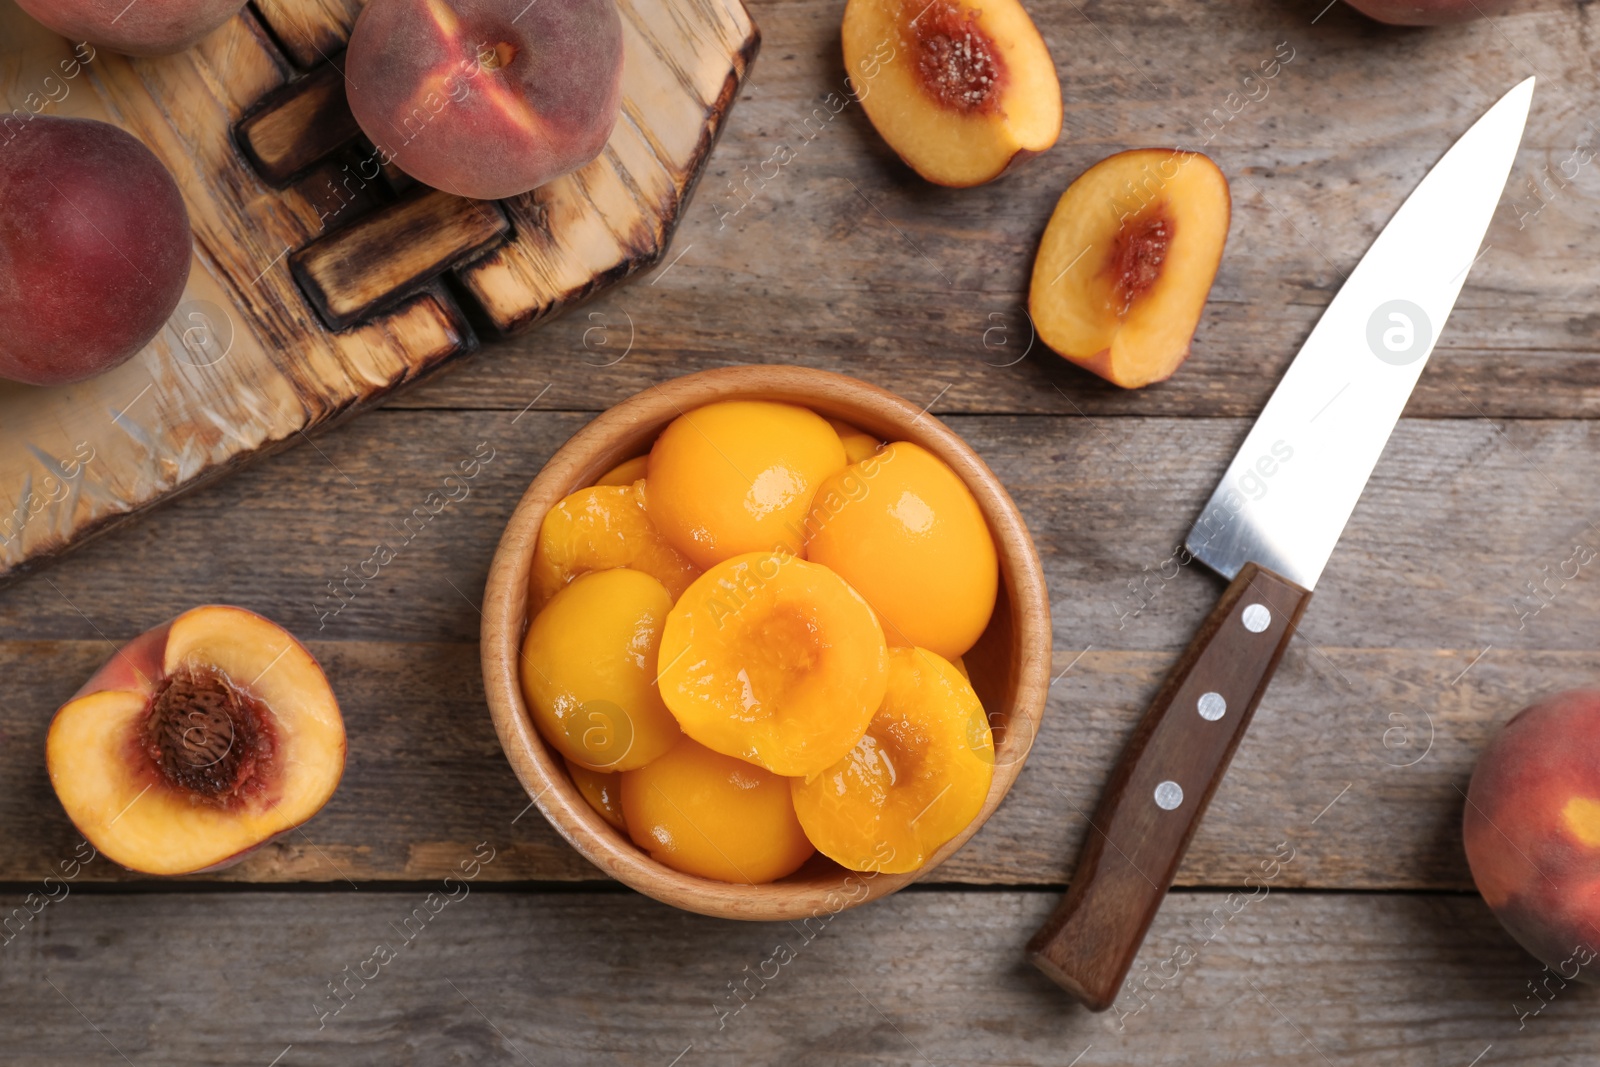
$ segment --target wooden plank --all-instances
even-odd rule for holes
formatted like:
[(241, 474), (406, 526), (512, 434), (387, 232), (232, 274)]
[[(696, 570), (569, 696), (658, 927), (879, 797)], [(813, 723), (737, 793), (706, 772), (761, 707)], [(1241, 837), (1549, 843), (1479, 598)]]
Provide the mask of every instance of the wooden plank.
[[(491, 736), (473, 649), (480, 621), (476, 605), (502, 523), (546, 457), (588, 419), (585, 414), (381, 411), (185, 500), (0, 595), (0, 675), (10, 680), (0, 716), (0, 820), (15, 828), (16, 844), (0, 852), (0, 881), (42, 876), (72, 835), (49, 791), (39, 756), (48, 717), (118, 642), (199, 602), (237, 602), (283, 622), (326, 658), (351, 722), (352, 760), (343, 790), (307, 832), (326, 856), (357, 880), (439, 876), (438, 856), (480, 832), (488, 806), (517, 802), (516, 786)], [(1470, 884), (1458, 844), (1460, 797), (1473, 761), (1495, 726), (1545, 691), (1592, 683), (1600, 604), (1587, 568), (1563, 587), (1558, 576), (1576, 540), (1600, 548), (1589, 522), (1600, 433), (1591, 423), (1405, 421), (1373, 479), (1179, 876), (1186, 885), (1238, 884), (1249, 871), (1252, 848), (1288, 814), (1316, 821), (1291, 885), (1464, 889)], [(980, 883), (1062, 884), (1110, 766), (1160, 681), (1216, 597), (1221, 582), (1167, 560), (1245, 431), (1243, 421), (963, 417), (950, 420), (1008, 484), (1037, 539), (1053, 599), (1057, 677), (1036, 752), (1004, 807), (938, 878)], [(483, 444), (494, 450), (467, 498), (440, 513), (371, 581), (345, 599), (332, 594), (456, 464)], [(594, 876), (532, 813), (518, 825), (527, 835), (494, 876), (548, 881)], [(337, 880), (339, 873), (294, 838), (226, 875), (234, 880)], [(428, 805), (413, 803), (424, 780)]]
[(298, 67), (310, 68), (329, 61), (330, 57), (342, 50), (362, 6), (361, 0), (257, 0), (254, 6)]
[(331, 62), (286, 86), (267, 100), (237, 127), (240, 143), (256, 170), (271, 183), (284, 184), (345, 144), (360, 136), (360, 129), (348, 107), (342, 70)]
[[(1593, 81), (1588, 54), (1567, 44), (1589, 32), (1580, 8), (1560, 0), (1521, 0), (1506, 17), (1427, 33), (1381, 28), (1338, 3), (1312, 25), (1325, 4), (1223, 0), (1154, 4), (1139, 0), (1029, 6), (1055, 57), (1068, 107), (1058, 147), (985, 188), (943, 191), (920, 181), (895, 160), (854, 104), (844, 106), (836, 2), (754, 4), (773, 54), (756, 68), (676, 237), (670, 258), (646, 284), (605, 296), (590, 311), (639, 325), (628, 359), (557, 383), (539, 404), (556, 410), (609, 405), (667, 374), (768, 358), (872, 375), (903, 394), (938, 399), (934, 411), (1254, 416), (1345, 275), (1429, 166), (1498, 94), (1531, 72), (1541, 76), (1527, 137), (1496, 221), (1409, 411), (1417, 417), (1593, 417), (1600, 413), (1600, 325), (1588, 298), (1600, 283), (1600, 266), (1587, 251), (1600, 243), (1600, 169), (1589, 163), (1562, 189), (1561, 167), (1579, 147), (1600, 148), (1585, 95)], [(1022, 310), (1034, 248), (1055, 201), (1070, 180), (1099, 158), (1127, 147), (1204, 141), (1233, 184), (1234, 216), (1228, 249), (1190, 360), (1169, 383), (1130, 394), (1066, 365), (1037, 345), (1022, 359), (1032, 331)], [(551, 354), (587, 355), (576, 340), (592, 323), (582, 316), (565, 334), (522, 337), (509, 344), (540, 359), (480, 361), (401, 404), (501, 408), (542, 388)], [(1283, 41), (1295, 55), (1263, 89), (1241, 78), (1273, 57)]]
[[(1551, 977), (1542, 1001), (1529, 988), (1547, 977), (1496, 925), (1480, 900), (1463, 896), (1287, 895), (1265, 882), (1255, 894), (1176, 893), (1163, 909), (1134, 971), (1144, 991), (1126, 993), (1112, 1013), (1088, 1015), (1021, 960), (1021, 944), (1051, 904), (1049, 893), (906, 892), (860, 909), (797, 923), (739, 924), (676, 912), (629, 894), (493, 893), (480, 883), (501, 861), (491, 834), (478, 881), (429, 882), (403, 892), (94, 895), (70, 889), (1, 950), (0, 993), (9, 1008), (0, 1026), (9, 1054), (28, 1064), (204, 1063), (227, 1067), (408, 1064), (481, 1063), (572, 1065), (916, 1064), (1159, 1067), (1202, 1064), (1569, 1065), (1592, 1063), (1600, 991)], [(1252, 852), (1268, 861), (1283, 835), (1257, 842)]]
[[(498, 332), (519, 332), (588, 297), (602, 285), (646, 270), (662, 257), (700, 168), (681, 161), (705, 159), (720, 133), (734, 98), (755, 57), (760, 37), (740, 3), (700, 3), (655, 19), (645, 17), (656, 6), (622, 4), (625, 51), (622, 114), (605, 152), (587, 168), (503, 203), (517, 229), (519, 239), (458, 272), (462, 284)], [(696, 49), (714, 47), (714, 61)], [(718, 32), (718, 40), (705, 39), (709, 28)]]
[(311, 303), (331, 329), (343, 329), (406, 297), (452, 266), (474, 258), (503, 243), (512, 225), (496, 202), (469, 200), (433, 189), (425, 190), (373, 213), (290, 254), (290, 268)]

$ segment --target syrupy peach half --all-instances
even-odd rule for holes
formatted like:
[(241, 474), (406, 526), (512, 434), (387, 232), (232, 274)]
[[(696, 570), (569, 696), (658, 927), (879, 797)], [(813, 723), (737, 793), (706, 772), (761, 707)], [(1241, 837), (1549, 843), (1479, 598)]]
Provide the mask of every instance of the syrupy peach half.
[(822, 770), (850, 751), (883, 698), (888, 662), (884, 631), (865, 599), (830, 569), (782, 552), (743, 554), (716, 566), (697, 579), (667, 616), (658, 655), (660, 695), (686, 734), (712, 750), (765, 767), (781, 776), (804, 776)]
[(291, 634), (257, 614), (230, 606), (206, 606), (191, 610), (125, 644), (56, 714), (47, 737), (47, 766), (51, 782), (70, 819), (98, 850), (128, 869), (159, 875), (176, 875), (220, 867), (313, 816), (333, 794), (342, 775), (347, 741), (338, 704), (317, 661)]
[(790, 779), (796, 813), (809, 839), (826, 855), (848, 869), (900, 874), (921, 868), (935, 851), (966, 828), (981, 810), (992, 782), (995, 761), (992, 736), (985, 711), (964, 675), (949, 661), (923, 648), (891, 648), (886, 696), (861, 739), (843, 759), (810, 779)]
[(625, 566), (659, 580), (675, 601), (701, 571), (662, 537), (644, 508), (642, 483), (628, 484), (599, 484), (572, 492), (552, 507), (541, 525), (530, 572), (530, 607), (535, 613), (578, 576)]
[(1059, 81), (1047, 46), (1018, 0), (848, 0), (841, 30), (845, 67), (853, 89), (873, 126), (895, 152), (926, 180), (946, 186), (967, 187), (993, 180), (1016, 162), (1050, 148), (1060, 135), (1063, 111)]
[(1087, 169), (1062, 195), (1044, 233), (1035, 262), (1028, 304), (1039, 338), (1060, 355), (1118, 385), (1131, 389), (1169, 378), (1187, 356), (1219, 265), (1230, 224), (1231, 203), (1227, 180), (1210, 158), (1180, 149), (1140, 149), (1116, 154)]

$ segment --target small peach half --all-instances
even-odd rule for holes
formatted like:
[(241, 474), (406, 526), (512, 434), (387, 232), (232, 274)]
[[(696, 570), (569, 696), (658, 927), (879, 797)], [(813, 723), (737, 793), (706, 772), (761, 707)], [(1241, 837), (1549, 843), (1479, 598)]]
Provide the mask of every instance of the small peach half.
[(841, 29), (844, 61), (850, 84), (875, 129), (907, 164), (929, 182), (952, 187), (969, 187), (992, 181), (1015, 163), (1051, 148), (1059, 137), (1064, 109), (1054, 62), (1043, 39), (1018, 0), (848, 0)]
[(47, 738), (47, 769), (55, 792), (74, 825), (101, 852), (128, 869), (155, 875), (177, 875), (225, 867), (252, 849), (310, 819), (334, 793), (342, 775), (347, 741), (338, 704), (317, 661), (291, 634), (257, 614), (235, 607), (202, 605), (126, 643), (54, 716)]
[(1187, 150), (1155, 148), (1118, 152), (1087, 169), (1062, 195), (1044, 232), (1031, 279), (1029, 307), (1039, 338), (1064, 358), (1124, 388), (1136, 388), (1169, 378), (1187, 357), (1220, 262), (1230, 223), (1231, 201), (1227, 180), (1211, 159)]

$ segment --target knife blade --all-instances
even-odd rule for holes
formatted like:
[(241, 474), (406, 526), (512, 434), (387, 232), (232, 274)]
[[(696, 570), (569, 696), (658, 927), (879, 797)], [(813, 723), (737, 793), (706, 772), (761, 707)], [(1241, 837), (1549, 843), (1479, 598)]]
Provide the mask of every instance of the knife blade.
[(1396, 212), (1339, 290), (1295, 357), (1185, 539), (1191, 556), (1232, 581), (1147, 710), (1113, 772), (1088, 831), (1067, 895), (1026, 947), (1030, 961), (1093, 1011), (1113, 1004), (1209, 802), (1311, 597), (1313, 590), (1412, 392), (1474, 262), (1512, 167), (1530, 108), (1535, 79), (1530, 77), (1507, 92), (1448, 150)]

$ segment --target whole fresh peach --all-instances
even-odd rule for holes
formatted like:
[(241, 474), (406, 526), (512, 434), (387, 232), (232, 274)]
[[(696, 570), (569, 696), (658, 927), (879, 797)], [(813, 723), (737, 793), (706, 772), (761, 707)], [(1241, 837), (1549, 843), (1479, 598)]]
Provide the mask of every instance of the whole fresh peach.
[(1394, 25), (1413, 26), (1430, 26), (1460, 23), (1501, 13), (1511, 6), (1514, 0), (1346, 0), (1350, 5), (1373, 19)]
[(110, 0), (16, 0), (19, 6), (43, 25), (64, 36), (128, 55), (153, 56), (175, 53), (191, 47), (235, 15), (244, 5), (243, 0)]
[(183, 294), (190, 268), (192, 241), (188, 215), (176, 182), (160, 161), (137, 139), (113, 125), (91, 120), (34, 116), (0, 144), (0, 377), (41, 386), (86, 379), (130, 358), (158, 333)]
[(358, 19), (349, 43), (345, 68), (350, 109), (384, 161), (392, 160), (418, 181), (468, 198), (497, 199), (520, 194), (582, 166), (602, 151), (619, 114), (623, 49), (620, 18), (612, 0), (371, 0)]
[(1476, 886), (1501, 923), (1526, 949), (1566, 977), (1600, 982), (1600, 965), (1593, 962), (1600, 945), (1600, 689), (1560, 692), (1516, 714), (1481, 754), (1468, 790), (1463, 826), (1466, 852)]

